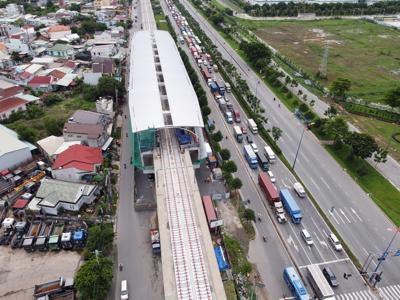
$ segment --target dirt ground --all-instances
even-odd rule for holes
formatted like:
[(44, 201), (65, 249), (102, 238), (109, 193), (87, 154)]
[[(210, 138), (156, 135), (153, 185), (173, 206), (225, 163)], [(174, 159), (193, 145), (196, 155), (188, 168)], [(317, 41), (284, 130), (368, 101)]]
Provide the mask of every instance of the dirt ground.
[(21, 249), (12, 249), (8, 246), (2, 246), (0, 249), (0, 299), (5, 300), (29, 300), (33, 299), (33, 291), (34, 285), (57, 279), (61, 276), (66, 277), (73, 277), (80, 262), (80, 257), (79, 253), (70, 251), (50, 252), (40, 252), (28, 253)]

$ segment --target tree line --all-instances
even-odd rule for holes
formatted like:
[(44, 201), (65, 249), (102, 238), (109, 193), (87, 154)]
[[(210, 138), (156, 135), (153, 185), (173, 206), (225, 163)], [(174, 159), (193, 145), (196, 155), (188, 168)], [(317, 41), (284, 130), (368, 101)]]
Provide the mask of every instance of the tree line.
[(250, 15), (260, 17), (268, 17), (283, 16), (294, 17), (301, 13), (314, 13), (318, 16), (333, 16), (356, 15), (382, 15), (395, 14), (400, 12), (400, 1), (382, 1), (368, 5), (364, 2), (356, 3), (325, 3), (321, 4), (317, 3), (296, 3), (292, 2), (286, 3), (285, 2), (273, 4), (253, 5), (247, 3), (243, 5), (243, 10)]

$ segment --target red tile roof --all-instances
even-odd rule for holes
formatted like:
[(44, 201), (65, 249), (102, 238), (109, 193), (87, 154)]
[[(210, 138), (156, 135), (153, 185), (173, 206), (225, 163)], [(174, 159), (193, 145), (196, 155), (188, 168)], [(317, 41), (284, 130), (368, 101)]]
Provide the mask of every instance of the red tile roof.
[(0, 101), (11, 97), (16, 95), (24, 90), (22, 87), (18, 86), (14, 86), (3, 90), (0, 90)]
[(34, 76), (28, 83), (28, 85), (47, 85), (52, 83), (52, 77), (50, 76)]
[(67, 67), (73, 69), (76, 67), (76, 63), (72, 61), (68, 61), (64, 63), (63, 66), (63, 67)]
[(64, 77), (65, 75), (65, 73), (61, 71), (57, 70), (54, 70), (50, 73), (48, 74), (58, 79), (60, 79)]
[(85, 171), (95, 171), (95, 166), (103, 163), (103, 159), (101, 149), (97, 148), (94, 148), (82, 145), (73, 145), (58, 155), (53, 165), (53, 170), (56, 170), (60, 168), (65, 169), (70, 168), (74, 168)]
[(49, 28), (48, 31), (49, 33), (53, 32), (57, 32), (68, 31), (70, 30), (70, 27), (68, 26), (60, 25), (56, 25), (54, 26)]
[(22, 199), (18, 199), (13, 205), (12, 208), (15, 209), (21, 209), (25, 208), (29, 201), (29, 200)]
[(13, 97), (12, 97), (5, 100), (1, 100), (0, 103), (0, 113), (8, 112), (10, 110), (14, 108), (16, 108), (22, 105), (27, 103), (28, 101), (19, 98)]

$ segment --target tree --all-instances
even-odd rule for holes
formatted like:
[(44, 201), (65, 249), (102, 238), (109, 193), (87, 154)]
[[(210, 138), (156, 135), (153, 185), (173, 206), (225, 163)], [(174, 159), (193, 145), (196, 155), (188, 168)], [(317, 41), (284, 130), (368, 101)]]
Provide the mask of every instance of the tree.
[(212, 134), (212, 136), (211, 136), (214, 141), (216, 142), (220, 142), (223, 138), (223, 136), (221, 132), (219, 131), (215, 132), (217, 133)]
[(93, 258), (82, 265), (79, 269), (76, 275), (75, 280), (75, 285), (82, 299), (92, 300), (96, 300), (105, 299), (112, 282), (113, 274), (113, 263), (111, 259), (102, 257), (99, 257), (98, 260), (95, 258)]
[(376, 163), (375, 167), (376, 167), (378, 163), (385, 163), (387, 161), (387, 157), (388, 151), (380, 147), (378, 147), (378, 148), (374, 154), (373, 158)]
[(35, 104), (31, 104), (27, 106), (26, 114), (27, 114), (28, 119), (34, 119), (42, 117), (44, 115), (44, 111), (43, 110), (39, 105)]
[(63, 131), (64, 121), (59, 119), (59, 120), (56, 119), (52, 117), (48, 117), (44, 119), (44, 125), (46, 129), (48, 135), (53, 135), (58, 136), (62, 135)]
[(352, 149), (351, 156), (348, 158), (354, 158), (354, 155), (363, 159), (371, 157), (373, 153), (377, 151), (378, 150), (378, 146), (374, 139), (369, 135), (364, 133), (353, 132), (345, 138), (345, 144), (350, 145)]
[(96, 101), (98, 97), (98, 92), (96, 87), (94, 86), (87, 85), (85, 84), (82, 91), (83, 92), (83, 96), (84, 100), (89, 101)]
[(72, 3), (70, 6), (69, 10), (73, 11), (77, 11), (79, 12), (81, 11), (81, 7), (80, 4)]
[(220, 152), (221, 158), (224, 160), (229, 160), (231, 156), (230, 151), (227, 149), (222, 149)]
[(18, 62), (22, 61), (22, 59), (18, 52), (14, 51), (11, 53), (11, 58), (13, 61)]
[(37, 139), (37, 132), (34, 128), (28, 127), (25, 125), (19, 125), (16, 129), (18, 136), (21, 140), (23, 140), (27, 141), (31, 143), (35, 143)]
[(333, 95), (335, 98), (344, 99), (347, 91), (348, 92), (350, 90), (351, 86), (351, 81), (347, 79), (343, 78), (337, 78), (331, 85), (331, 86), (330, 90)]
[(400, 86), (398, 86), (393, 89), (387, 92), (387, 93), (384, 98), (384, 101), (385, 103), (393, 108), (399, 108), (400, 106)]
[(326, 111), (324, 113), (325, 116), (329, 118), (335, 117), (336, 116), (338, 112), (336, 108), (334, 106), (330, 105)]
[(327, 136), (331, 138), (337, 143), (341, 141), (348, 135), (349, 131), (348, 125), (346, 121), (341, 117), (336, 117), (326, 121), (323, 127), (323, 133)]
[(254, 210), (250, 209), (251, 208), (246, 208), (243, 212), (243, 217), (246, 221), (251, 222), (249, 221), (254, 221), (255, 219), (255, 214)]
[(56, 94), (49, 94), (42, 100), (43, 102), (46, 106), (50, 106), (57, 103), (61, 102), (62, 100), (61, 96), (60, 96)]
[(228, 185), (230, 189), (235, 191), (241, 188), (242, 186), (243, 185), (241, 180), (239, 180), (241, 179), (236, 177), (234, 178), (228, 182)]
[(233, 173), (237, 172), (237, 167), (234, 161), (230, 160), (228, 161), (223, 162), (222, 169), (224, 172), (229, 173)]
[(205, 106), (201, 107), (201, 111), (204, 118), (205, 117), (209, 115), (210, 115), (211, 111), (211, 110), (208, 106)]
[(87, 243), (84, 251), (84, 255), (85, 259), (89, 259), (94, 256), (93, 252), (96, 250), (100, 251), (104, 255), (108, 254), (112, 247), (114, 236), (113, 227), (109, 224), (103, 224), (101, 225), (97, 225), (93, 226), (89, 229)]
[(99, 80), (98, 84), (97, 85), (97, 95), (100, 96), (110, 96), (114, 97), (115, 100), (116, 95), (115, 91), (118, 90), (118, 93), (119, 97), (123, 96), (125, 92), (125, 89), (123, 85), (113, 77), (106, 75), (108, 76), (102, 76)]
[(281, 137), (283, 132), (282, 131), (279, 127), (277, 127), (273, 126), (272, 129), (272, 135), (275, 142), (277, 142), (280, 138)]

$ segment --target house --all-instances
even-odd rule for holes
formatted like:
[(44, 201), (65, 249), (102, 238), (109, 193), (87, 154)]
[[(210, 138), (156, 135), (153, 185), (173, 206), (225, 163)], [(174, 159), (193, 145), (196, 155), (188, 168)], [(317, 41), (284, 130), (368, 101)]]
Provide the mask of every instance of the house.
[(65, 38), (67, 36), (71, 35), (71, 30), (69, 26), (61, 25), (56, 25), (51, 27), (50, 27), (47, 32), (51, 41), (61, 40)]
[(52, 168), (52, 172), (53, 178), (60, 180), (75, 182), (79, 182), (83, 181), (88, 178), (88, 176), (96, 174), (97, 168), (103, 163), (103, 159), (101, 149), (97, 148), (94, 148), (82, 145), (73, 145), (58, 155), (54, 162)]
[(111, 120), (109, 116), (101, 113), (83, 110), (78, 110), (69, 118), (68, 122), (71, 123), (75, 123), (96, 125), (100, 125), (104, 128), (105, 128), (110, 124)]
[(0, 170), (8, 169), (12, 169), (28, 161), (32, 160), (31, 150), (29, 146), (25, 143), (19, 140), (16, 133), (2, 125), (0, 125)]
[(73, 47), (69, 45), (63, 44), (55, 44), (55, 45), (47, 50), (47, 53), (48, 55), (56, 57), (69, 58), (73, 57), (74, 53)]
[(81, 143), (80, 141), (64, 142), (64, 137), (62, 136), (58, 137), (53, 135), (47, 137), (36, 142), (39, 147), (40, 152), (44, 155), (49, 162), (53, 162), (57, 155), (69, 148), (70, 146), (75, 145), (80, 145)]
[(99, 73), (103, 74), (112, 75), (115, 73), (115, 68), (114, 63), (112, 59), (106, 59), (101, 62), (94, 62), (92, 65), (92, 72), (95, 73)]
[(21, 54), (26, 54), (30, 53), (30, 49), (28, 44), (29, 43), (25, 42), (24, 36), (21, 32), (21, 34), (14, 34), (10, 36), (9, 41), (6, 45), (7, 48), (9, 53), (16, 52), (20, 53)]
[(5, 120), (9, 118), (12, 113), (20, 111), (25, 111), (27, 103), (30, 103), (27, 101), (16, 97), (12, 97), (7, 99), (6, 100), (0, 101), (0, 120)]
[(69, 123), (65, 123), (63, 132), (64, 140), (65, 142), (72, 141), (80, 141), (85, 144), (91, 147), (103, 147), (108, 140), (109, 136), (103, 126), (96, 124), (89, 124)]
[(30, 203), (36, 203), (36, 206), (44, 213), (53, 215), (57, 215), (61, 208), (67, 211), (79, 211), (84, 204), (90, 204), (97, 198), (100, 189), (95, 185), (91, 185), (44, 178), (37, 192), (35, 197)]
[(98, 46), (93, 46), (90, 52), (91, 52), (92, 58), (93, 60), (100, 59), (108, 59), (112, 57), (118, 53), (118, 50), (116, 46), (114, 45), (96, 45)]
[(113, 118), (114, 114), (113, 109), (113, 98), (111, 97), (101, 97), (97, 100), (96, 101), (96, 111), (99, 113), (106, 114), (111, 118)]
[(6, 5), (6, 10), (8, 18), (9, 17), (14, 17), (24, 13), (24, 9), (23, 5), (18, 5), (14, 3), (10, 3)]
[(52, 89), (53, 77), (49, 76), (35, 76), (26, 84), (35, 91), (48, 92), (52, 91)]

